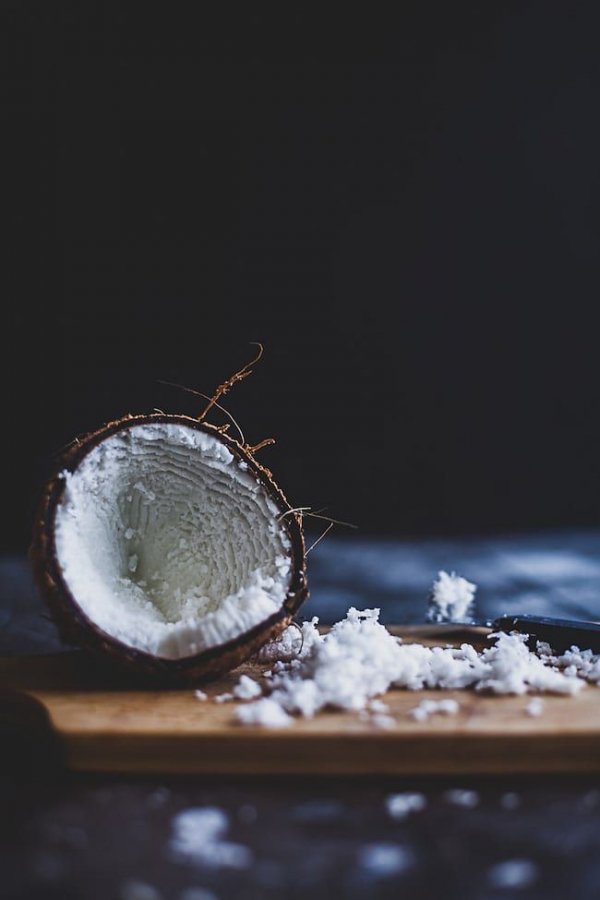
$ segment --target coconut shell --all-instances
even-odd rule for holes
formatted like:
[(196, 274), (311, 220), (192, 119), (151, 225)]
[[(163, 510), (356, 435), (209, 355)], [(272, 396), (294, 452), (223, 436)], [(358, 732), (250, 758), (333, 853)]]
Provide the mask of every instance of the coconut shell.
[(217, 677), (239, 665), (255, 653), (268, 641), (276, 637), (289, 625), (300, 605), (308, 596), (305, 551), (301, 517), (292, 511), (282, 519), (291, 542), (291, 579), (287, 595), (280, 610), (254, 628), (221, 645), (207, 649), (193, 656), (175, 660), (162, 658), (123, 644), (100, 629), (83, 612), (64, 580), (55, 545), (54, 530), (55, 513), (66, 487), (61, 472), (74, 472), (87, 454), (96, 446), (120, 430), (151, 423), (165, 423), (180, 424), (209, 434), (219, 439), (237, 459), (247, 463), (249, 472), (255, 475), (283, 514), (290, 510), (290, 505), (268, 469), (260, 465), (245, 447), (217, 427), (187, 416), (157, 413), (146, 415), (128, 415), (104, 425), (96, 431), (76, 439), (63, 455), (55, 472), (46, 485), (35, 518), (30, 556), (33, 566), (35, 581), (43, 596), (64, 640), (91, 652), (111, 659), (128, 672), (131, 677), (151, 683), (170, 685), (192, 683)]

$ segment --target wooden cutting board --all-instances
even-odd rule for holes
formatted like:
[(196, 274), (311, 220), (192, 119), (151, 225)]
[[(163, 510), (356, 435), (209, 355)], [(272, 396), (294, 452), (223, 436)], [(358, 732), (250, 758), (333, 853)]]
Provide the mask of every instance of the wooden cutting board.
[[(25, 708), (28, 722), (34, 705), (44, 726), (60, 745), (66, 765), (73, 770), (94, 772), (163, 773), (371, 775), (391, 774), (581, 772), (600, 771), (600, 688), (589, 686), (576, 697), (545, 696), (543, 716), (531, 717), (524, 710), (531, 697), (495, 697), (468, 691), (445, 692), (392, 690), (385, 697), (396, 725), (385, 731), (347, 712), (321, 712), (314, 720), (297, 720), (289, 729), (271, 730), (235, 725), (233, 703), (216, 704), (211, 698), (232, 688), (242, 673), (259, 678), (261, 667), (246, 664), (226, 677), (205, 687), (210, 699), (200, 702), (191, 690), (141, 690), (123, 686), (112, 672), (104, 670), (81, 652), (0, 660), (0, 678), (3, 688), (0, 711), (17, 721)], [(416, 722), (408, 713), (424, 698), (455, 697), (461, 708), (456, 716), (432, 716), (427, 722)], [(410, 641), (443, 644), (457, 640), (456, 628), (425, 627), (389, 629)], [(482, 636), (474, 630), (467, 637), (472, 643)]]

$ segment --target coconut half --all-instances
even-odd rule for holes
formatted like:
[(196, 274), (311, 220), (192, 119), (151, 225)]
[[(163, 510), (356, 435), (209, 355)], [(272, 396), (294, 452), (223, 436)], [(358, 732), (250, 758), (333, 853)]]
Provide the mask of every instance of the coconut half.
[(237, 665), (285, 628), (307, 595), (304, 546), (300, 516), (294, 513), (270, 475), (244, 447), (211, 425), (184, 416), (155, 414), (120, 418), (74, 444), (47, 486), (35, 524), (32, 552), (36, 578), (65, 637), (89, 649), (104, 651), (142, 674), (179, 682), (217, 675)]

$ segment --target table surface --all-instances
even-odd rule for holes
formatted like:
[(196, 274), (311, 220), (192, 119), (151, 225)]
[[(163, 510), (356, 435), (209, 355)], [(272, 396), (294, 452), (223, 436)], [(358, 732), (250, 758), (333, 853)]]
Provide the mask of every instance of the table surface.
[[(69, 775), (56, 769), (51, 758), (40, 759), (32, 740), (10, 733), (10, 726), (0, 721), (0, 742), (4, 762), (0, 776), (2, 897), (110, 900), (210, 900), (214, 898), (301, 897), (308, 889), (312, 897), (395, 897), (402, 891), (413, 897), (474, 898), (594, 898), (600, 896), (600, 783), (596, 777), (451, 779), (280, 779), (86, 777)], [(451, 540), (387, 540), (329, 537), (310, 556), (311, 598), (303, 612), (329, 623), (343, 616), (349, 606), (381, 608), (383, 622), (422, 622), (428, 589), (439, 568), (454, 570), (478, 584), (478, 614), (483, 618), (514, 612), (600, 618), (600, 531), (588, 531)], [(0, 559), (0, 655), (61, 650), (60, 640), (44, 614), (24, 559)], [(226, 840), (247, 848), (239, 868), (227, 865), (225, 859), (176, 855), (172, 840), (175, 815), (186, 809), (209, 806), (225, 812), (229, 822)], [(422, 792), (427, 806), (398, 822), (386, 810), (386, 797), (402, 791)], [(448, 793), (459, 788), (474, 792), (465, 796)]]

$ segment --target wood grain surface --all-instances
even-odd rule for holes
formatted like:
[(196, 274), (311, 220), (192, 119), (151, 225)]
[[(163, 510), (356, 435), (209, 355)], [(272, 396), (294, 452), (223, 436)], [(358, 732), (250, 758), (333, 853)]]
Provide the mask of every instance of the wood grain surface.
[[(243, 672), (260, 678), (261, 667), (249, 664), (204, 687), (210, 699), (200, 702), (191, 690), (145, 690), (123, 685), (121, 676), (79, 652), (61, 654), (0, 660), (3, 717), (11, 716), (17, 728), (24, 709), (30, 723), (32, 703), (38, 709), (38, 722), (45, 723), (30, 734), (44, 753), (44, 731), (60, 744), (65, 764), (73, 770), (86, 771), (191, 773), (372, 775), (387, 774), (574, 772), (600, 771), (600, 689), (589, 686), (576, 697), (545, 696), (543, 716), (531, 717), (524, 711), (531, 697), (496, 697), (469, 691), (422, 691), (391, 690), (385, 697), (396, 725), (385, 731), (353, 714), (334, 711), (322, 712), (312, 720), (298, 719), (291, 728), (278, 730), (242, 727), (234, 722), (234, 703), (214, 704), (212, 697), (231, 689)], [(409, 713), (423, 698), (455, 697), (461, 708), (456, 716), (433, 716), (426, 722), (416, 722)], [(408, 639), (441, 644), (465, 638), (454, 628), (422, 627), (390, 629)], [(472, 631), (470, 641), (481, 639), (481, 632)]]

